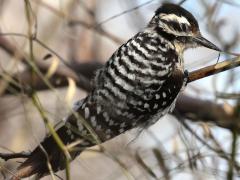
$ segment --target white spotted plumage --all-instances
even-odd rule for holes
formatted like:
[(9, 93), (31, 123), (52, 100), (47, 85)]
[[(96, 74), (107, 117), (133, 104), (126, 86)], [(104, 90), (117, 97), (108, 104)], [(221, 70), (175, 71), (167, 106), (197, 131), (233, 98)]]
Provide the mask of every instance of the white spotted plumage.
[[(80, 139), (80, 143), (76, 145), (79, 150), (70, 152), (73, 159), (83, 150), (88, 147), (115, 137), (128, 130), (137, 127), (141, 128), (146, 127), (154, 123), (161, 117), (173, 109), (177, 96), (182, 88), (184, 79), (183, 52), (181, 52), (190, 47), (196, 47), (196, 44), (183, 38), (200, 34), (197, 22), (191, 14), (179, 6), (171, 4), (165, 4), (158, 9), (147, 27), (137, 34), (124, 44), (110, 57), (108, 62), (97, 72), (94, 82), (94, 86), (90, 94), (85, 98), (77, 103), (73, 108), (79, 116), (71, 115), (65, 120), (65, 125), (56, 131), (64, 144), (69, 144)], [(57, 171), (65, 167), (65, 156), (61, 149), (57, 148), (53, 137), (46, 138), (42, 144), (49, 154), (50, 162), (53, 166), (53, 171)], [(33, 168), (41, 168), (41, 173), (46, 174), (48, 171), (46, 160), (40, 161), (38, 159), (37, 165), (30, 165), (34, 174), (38, 170)], [(40, 146), (33, 153), (33, 157), (40, 157), (37, 153), (42, 152)], [(22, 167), (26, 167), (26, 163), (33, 162), (31, 156), (29, 161), (27, 160)], [(44, 158), (46, 158), (45, 154), (39, 154)]]

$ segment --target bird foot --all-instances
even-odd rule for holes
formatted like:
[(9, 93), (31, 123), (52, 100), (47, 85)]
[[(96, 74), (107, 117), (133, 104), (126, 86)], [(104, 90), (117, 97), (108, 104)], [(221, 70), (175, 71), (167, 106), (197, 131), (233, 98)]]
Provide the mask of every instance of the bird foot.
[(183, 85), (186, 86), (187, 86), (187, 84), (189, 80), (189, 74), (188, 70), (185, 70), (184, 73), (184, 81)]

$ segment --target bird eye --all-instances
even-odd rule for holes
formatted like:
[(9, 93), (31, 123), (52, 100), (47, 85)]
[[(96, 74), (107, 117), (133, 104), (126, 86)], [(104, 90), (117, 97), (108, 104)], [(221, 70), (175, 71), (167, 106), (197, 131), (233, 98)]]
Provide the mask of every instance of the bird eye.
[(189, 28), (186, 28), (188, 27), (184, 24), (181, 24), (181, 28), (183, 32), (184, 31), (187, 32)]

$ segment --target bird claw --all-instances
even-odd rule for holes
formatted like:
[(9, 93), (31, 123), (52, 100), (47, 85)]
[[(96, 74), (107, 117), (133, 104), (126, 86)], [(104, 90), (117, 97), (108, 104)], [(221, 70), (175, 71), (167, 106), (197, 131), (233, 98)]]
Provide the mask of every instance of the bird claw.
[(185, 70), (184, 73), (184, 86), (186, 86), (188, 82), (189, 78), (189, 74), (188, 70)]

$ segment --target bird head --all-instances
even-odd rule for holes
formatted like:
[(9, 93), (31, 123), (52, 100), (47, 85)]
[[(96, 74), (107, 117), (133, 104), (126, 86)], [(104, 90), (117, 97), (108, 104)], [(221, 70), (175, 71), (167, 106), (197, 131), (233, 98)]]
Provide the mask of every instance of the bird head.
[(199, 26), (197, 21), (192, 14), (183, 8), (178, 5), (169, 3), (164, 3), (161, 7), (157, 9), (154, 16), (150, 22), (149, 25), (150, 27), (154, 27), (159, 30), (162, 34), (166, 36), (172, 40), (177, 48), (184, 50), (188, 48), (192, 48), (201, 46), (218, 51), (221, 51), (218, 47), (208, 40), (202, 36), (201, 32), (200, 31)]

